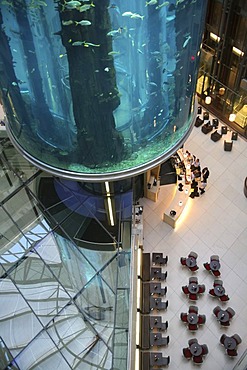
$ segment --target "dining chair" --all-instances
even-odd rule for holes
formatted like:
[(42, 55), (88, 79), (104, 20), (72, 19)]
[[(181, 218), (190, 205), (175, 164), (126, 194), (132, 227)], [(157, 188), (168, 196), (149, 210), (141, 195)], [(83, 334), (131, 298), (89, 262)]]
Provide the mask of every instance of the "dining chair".
[(197, 324), (188, 324), (188, 328), (190, 331), (194, 331), (198, 330), (198, 328)]
[(189, 299), (193, 301), (196, 301), (198, 299), (197, 294), (191, 293), (189, 293)]
[(201, 364), (203, 362), (203, 358), (201, 354), (200, 356), (193, 356), (193, 362), (196, 364)]
[(184, 357), (187, 359), (190, 359), (192, 356), (190, 349), (187, 347), (188, 348), (184, 348), (182, 349)]
[(219, 261), (219, 256), (217, 255), (212, 255), (210, 258), (211, 261)]
[(213, 287), (214, 285), (214, 287), (218, 285), (222, 286), (223, 285), (223, 281), (219, 279), (215, 279), (214, 282)]
[(201, 313), (198, 317), (198, 323), (199, 325), (204, 324), (205, 324), (206, 320), (206, 315), (202, 314)]
[(196, 259), (197, 259), (198, 255), (196, 252), (191, 251), (188, 256), (188, 257), (192, 257)]
[(167, 265), (168, 261), (168, 257), (166, 254), (166, 256), (162, 258), (161, 264), (163, 265)]
[(165, 321), (165, 322), (161, 324), (161, 328), (158, 330), (162, 331), (166, 331), (168, 327), (168, 321)]
[(208, 346), (205, 344), (203, 344), (201, 345), (202, 349), (202, 355), (204, 355), (208, 354), (209, 350), (208, 352)]
[(198, 342), (197, 338), (192, 338), (188, 340), (188, 342), (189, 348), (192, 344), (197, 343), (198, 343)]
[(231, 326), (230, 325), (230, 321), (225, 321), (227, 322), (220, 321), (220, 324), (225, 327)]
[(229, 306), (226, 310), (228, 313), (231, 319), (235, 314), (235, 311), (230, 307)]
[(197, 271), (199, 268), (199, 267), (200, 266), (196, 265), (192, 267), (189, 267), (189, 269), (193, 272)]
[(210, 289), (209, 292), (210, 295), (215, 297), (216, 296), (214, 290), (215, 289)]
[(184, 266), (186, 266), (186, 258), (185, 257), (181, 257), (180, 259), (180, 263)]
[(213, 313), (217, 316), (220, 310), (221, 310), (220, 306), (216, 306), (213, 310)]
[(231, 349), (227, 349), (227, 355), (231, 357), (237, 356), (237, 354), (238, 354), (236, 349), (232, 349), (231, 351)]
[(194, 283), (198, 284), (198, 278), (195, 276), (191, 276), (193, 277), (189, 277), (189, 285), (190, 283)]
[(211, 270), (212, 274), (216, 277), (219, 277), (221, 274), (222, 273), (218, 270)]
[(229, 300), (229, 296), (225, 294), (224, 295), (219, 297), (222, 302), (225, 302)]
[(161, 273), (160, 281), (161, 279), (161, 281), (165, 281), (167, 278), (168, 273), (166, 270), (165, 273)]
[(165, 288), (161, 288), (160, 296), (161, 294), (161, 296), (165, 296), (167, 293), (167, 285)]
[(232, 339), (233, 337), (236, 341), (238, 345), (239, 344), (243, 341), (242, 340), (238, 334), (234, 334), (233, 336), (232, 334)]
[(185, 294), (189, 294), (188, 286), (182, 286), (182, 290)]
[(180, 315), (180, 317), (181, 321), (186, 322), (187, 322), (187, 317), (188, 317), (187, 313), (183, 313), (183, 311)]
[(201, 294), (205, 292), (205, 285), (204, 284), (200, 284), (199, 287), (199, 291), (197, 291)]
[(164, 301), (166, 302), (162, 302), (163, 308), (164, 309), (166, 310), (168, 307), (168, 300)]
[(211, 270), (210, 265), (207, 261), (206, 263), (203, 263), (204, 268), (208, 271), (210, 271)]
[(227, 336), (225, 335), (227, 334), (222, 334), (222, 336), (220, 338), (220, 343), (224, 345), (224, 341)]
[(161, 361), (161, 366), (168, 366), (170, 362), (170, 356), (162, 356)]
[(198, 307), (194, 305), (190, 305), (189, 308), (188, 312), (191, 313), (196, 313), (197, 315), (198, 311)]
[(167, 337), (162, 337), (161, 341), (161, 345), (163, 346), (167, 346), (169, 343), (169, 336), (165, 336)]

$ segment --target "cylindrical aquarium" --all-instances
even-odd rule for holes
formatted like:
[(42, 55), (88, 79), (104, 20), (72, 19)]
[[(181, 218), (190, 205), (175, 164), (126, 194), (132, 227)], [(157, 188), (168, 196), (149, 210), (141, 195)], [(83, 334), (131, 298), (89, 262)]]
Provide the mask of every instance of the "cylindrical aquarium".
[(142, 172), (163, 161), (182, 145), (192, 127), (195, 114), (195, 88), (204, 20), (207, 1), (195, 0), (113, 0), (72, 1), (60, 0), (5, 0), (0, 2), (0, 83), (1, 97), (8, 120), (7, 128), (10, 138), (23, 155), (37, 166), (60, 176), (93, 181), (121, 178)]

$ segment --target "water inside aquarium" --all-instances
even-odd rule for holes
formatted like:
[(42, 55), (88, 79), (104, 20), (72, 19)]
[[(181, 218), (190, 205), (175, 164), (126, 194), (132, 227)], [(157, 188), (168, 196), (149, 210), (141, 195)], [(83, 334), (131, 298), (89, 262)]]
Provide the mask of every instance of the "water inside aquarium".
[(73, 172), (98, 174), (106, 172), (115, 173), (149, 164), (156, 159), (163, 156), (180, 142), (192, 124), (196, 82), (200, 52), (200, 47), (206, 3), (199, 0), (174, 0), (170, 1), (156, 0), (129, 0), (57, 1), (23, 0), (7, 1), (0, 1), (1, 48), (0, 59), (3, 71), (0, 76), (1, 97), (6, 111), (11, 134), (22, 150), (49, 166)]

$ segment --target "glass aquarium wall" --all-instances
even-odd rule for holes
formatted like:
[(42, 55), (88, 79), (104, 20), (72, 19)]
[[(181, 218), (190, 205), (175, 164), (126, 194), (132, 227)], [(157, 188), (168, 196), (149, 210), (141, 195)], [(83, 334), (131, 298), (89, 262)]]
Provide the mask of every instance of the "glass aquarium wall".
[(193, 124), (195, 91), (202, 34), (207, 1), (195, 0), (174, 0), (170, 1), (156, 0), (104, 0), (82, 1), (0, 0), (0, 98), (4, 106), (8, 121), (7, 129), (12, 140), (28, 159), (42, 168), (59, 175), (90, 180), (119, 178), (139, 173), (163, 160), (183, 143)]

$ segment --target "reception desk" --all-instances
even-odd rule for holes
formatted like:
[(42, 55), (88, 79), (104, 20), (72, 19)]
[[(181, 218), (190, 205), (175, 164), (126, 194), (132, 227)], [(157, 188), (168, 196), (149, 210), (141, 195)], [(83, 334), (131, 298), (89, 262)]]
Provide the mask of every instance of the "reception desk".
[(177, 174), (177, 180), (175, 192), (170, 204), (165, 210), (163, 216), (163, 221), (170, 225), (171, 227), (175, 228), (176, 224), (184, 209), (190, 194), (191, 188), (191, 172), (190, 167), (188, 163), (186, 163), (186, 157), (183, 153), (181, 149), (177, 153), (180, 159), (180, 161), (184, 162), (185, 168), (185, 173), (182, 175), (178, 169)]

